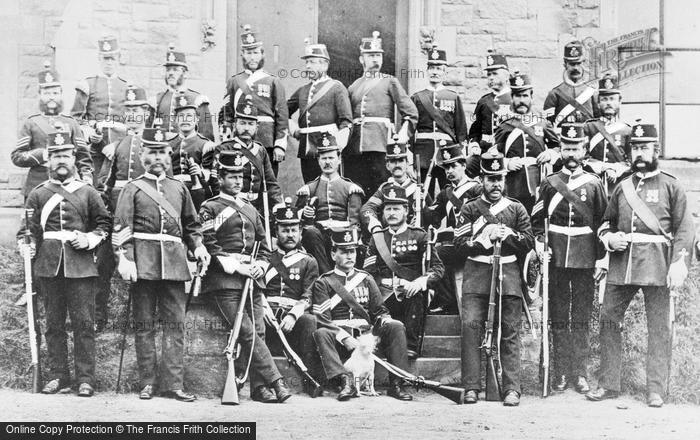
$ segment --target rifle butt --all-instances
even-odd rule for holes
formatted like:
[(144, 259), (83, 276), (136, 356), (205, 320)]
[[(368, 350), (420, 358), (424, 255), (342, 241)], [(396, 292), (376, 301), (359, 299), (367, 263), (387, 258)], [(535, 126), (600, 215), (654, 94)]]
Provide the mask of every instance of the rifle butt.
[(459, 405), (463, 404), (464, 401), (465, 391), (463, 388), (449, 386), (438, 384), (440, 385), (430, 385), (426, 384), (426, 388), (427, 388), (448, 399), (454, 402)]
[(229, 359), (228, 364), (228, 369), (227, 376), (221, 400), (221, 405), (239, 405), (240, 403), (238, 392), (238, 387), (236, 379), (235, 368), (233, 359)]
[(31, 365), (32, 375), (32, 393), (39, 393), (41, 392), (41, 388), (40, 377), (41, 377), (40, 370), (40, 365), (37, 363)]
[(502, 401), (501, 392), (496, 369), (494, 364), (493, 357), (489, 355), (487, 358), (486, 385), (486, 392), (485, 401)]

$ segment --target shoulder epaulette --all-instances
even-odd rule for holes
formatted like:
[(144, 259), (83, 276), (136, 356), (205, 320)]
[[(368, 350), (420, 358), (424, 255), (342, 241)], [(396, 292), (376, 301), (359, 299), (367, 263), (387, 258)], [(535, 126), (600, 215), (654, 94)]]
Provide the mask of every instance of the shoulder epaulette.
[(675, 176), (663, 170), (661, 170), (661, 173), (666, 175), (674, 179), (678, 179)]

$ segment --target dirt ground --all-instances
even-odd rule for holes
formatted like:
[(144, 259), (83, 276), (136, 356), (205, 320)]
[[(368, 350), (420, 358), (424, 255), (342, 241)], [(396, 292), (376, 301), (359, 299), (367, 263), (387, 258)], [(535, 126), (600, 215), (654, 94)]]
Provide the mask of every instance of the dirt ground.
[(218, 400), (201, 399), (193, 403), (183, 403), (163, 398), (155, 398), (150, 401), (140, 401), (135, 394), (127, 395), (100, 393), (89, 399), (79, 398), (74, 395), (35, 395), (21, 391), (0, 389), (0, 418), (9, 421), (180, 421), (257, 421), (258, 439), (331, 439), (351, 436), (357, 439), (423, 439), (430, 438), (451, 439), (463, 438), (486, 439), (589, 439), (594, 438), (617, 439), (693, 439), (700, 433), (700, 409), (691, 405), (667, 405), (660, 409), (650, 409), (642, 402), (625, 397), (616, 400), (594, 403), (571, 391), (544, 399), (525, 396), (519, 408), (506, 408), (497, 403), (480, 401), (477, 405), (457, 405), (437, 395), (427, 392), (417, 393), (413, 402), (399, 402), (386, 396), (361, 398), (342, 403), (337, 401), (330, 395), (315, 399), (298, 394), (282, 405), (256, 403), (247, 399), (247, 389), (243, 391), (241, 406), (221, 406)]

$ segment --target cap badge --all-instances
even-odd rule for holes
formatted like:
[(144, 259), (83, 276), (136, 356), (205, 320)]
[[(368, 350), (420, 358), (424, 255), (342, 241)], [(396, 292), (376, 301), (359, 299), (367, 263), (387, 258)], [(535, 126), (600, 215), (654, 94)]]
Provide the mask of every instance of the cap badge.
[(352, 235), (349, 231), (347, 232), (346, 232), (343, 238), (344, 238), (344, 241), (348, 243), (352, 241)]
[(396, 192), (392, 187), (388, 193), (388, 197), (394, 199), (392, 198), (396, 198)]
[(253, 34), (248, 34), (246, 37), (246, 43), (251, 44), (255, 42), (255, 36), (254, 38)]
[(612, 81), (613, 80), (607, 79), (604, 84), (604, 87), (607, 89), (612, 89), (614, 85)]
[(62, 145), (65, 143), (65, 139), (60, 133), (55, 136), (54, 143), (56, 145)]
[(401, 154), (401, 149), (397, 144), (395, 147), (394, 145), (393, 153), (394, 155), (398, 155)]
[(157, 130), (155, 134), (154, 135), (154, 140), (158, 142), (161, 142), (164, 138), (163, 132), (161, 130)]
[(322, 145), (325, 147), (329, 147), (331, 143), (329, 138), (324, 136), (322, 141)]
[(500, 162), (498, 160), (494, 160), (491, 165), (491, 169), (495, 171), (499, 170), (500, 168)]
[(112, 46), (111, 45), (108, 41), (104, 41), (102, 47), (103, 51), (107, 52), (112, 50)]
[(638, 137), (643, 137), (644, 135), (644, 131), (642, 126), (640, 125), (638, 125), (635, 130), (635, 136)]
[(434, 50), (431, 55), (432, 59), (438, 59), (439, 57), (439, 52), (436, 50)]
[(580, 55), (578, 48), (576, 46), (572, 46), (570, 50), (570, 56), (575, 57)]
[(130, 89), (127, 93), (127, 100), (129, 101), (133, 101), (137, 98), (136, 97), (135, 93), (133, 89)]
[(285, 217), (288, 219), (290, 219), (294, 217), (294, 214), (292, 210), (288, 208), (285, 213)]
[(182, 96), (179, 101), (180, 106), (183, 107), (187, 105), (187, 99), (183, 96)]
[(443, 159), (448, 160), (451, 158), (450, 152), (446, 150), (446, 151), (443, 152)]
[(243, 110), (243, 113), (247, 115), (251, 114), (252, 111), (250, 105), (246, 105)]
[(47, 72), (44, 77), (44, 79), (46, 83), (50, 83), (54, 81), (54, 78), (51, 72)]
[(490, 54), (487, 58), (487, 65), (492, 65), (494, 64), (494, 60), (492, 56)]
[(570, 138), (576, 138), (577, 136), (577, 132), (576, 130), (572, 125), (567, 132), (567, 136)]
[(520, 86), (524, 85), (524, 80), (521, 76), (517, 76), (515, 80), (515, 84), (516, 86)]
[(174, 53), (172, 52), (170, 52), (168, 56), (168, 62), (174, 62), (176, 61), (176, 57)]
[(234, 165), (237, 166), (242, 166), (243, 162), (242, 161), (242, 156), (238, 155), (234, 158)]

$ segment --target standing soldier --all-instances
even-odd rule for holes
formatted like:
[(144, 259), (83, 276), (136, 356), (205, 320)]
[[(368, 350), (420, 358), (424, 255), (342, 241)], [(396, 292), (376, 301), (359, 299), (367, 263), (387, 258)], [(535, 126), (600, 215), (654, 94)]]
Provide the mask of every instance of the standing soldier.
[[(279, 321), (282, 331), (286, 333), (288, 341), (293, 349), (301, 358), (313, 377), (321, 372), (312, 333), (316, 330), (316, 318), (311, 312), (311, 288), (313, 283), (319, 276), (318, 265), (315, 259), (300, 247), (301, 234), (300, 213), (291, 204), (291, 199), (287, 199), (285, 207), (277, 210), (275, 214), (277, 249), (271, 253), (270, 263), (264, 276), (265, 284), (264, 293), (276, 317)], [(315, 397), (312, 388), (305, 382), (308, 393)]]
[(244, 184), (241, 195), (249, 201), (261, 215), (264, 215), (264, 194), (267, 189), (269, 205), (274, 208), (283, 205), (282, 193), (273, 170), (273, 165), (267, 152), (261, 143), (254, 140), (259, 127), (258, 121), (259, 115), (251, 96), (247, 96), (239, 101), (236, 110), (234, 123), (235, 135), (233, 139), (223, 142), (216, 147), (216, 154), (222, 151), (238, 151), (242, 154), (243, 166), (250, 170), (244, 174)]
[(628, 146), (631, 129), (629, 125), (619, 120), (619, 114), (621, 102), (621, 94), (617, 85), (617, 78), (607, 75), (599, 81), (598, 98), (598, 104), (601, 114), (600, 118), (587, 120), (583, 130), (589, 139), (588, 158), (586, 163), (604, 182), (607, 195), (611, 192), (618, 179), (629, 170), (629, 156)]
[(221, 112), (221, 119), (225, 129), (231, 130), (236, 114), (236, 110), (240, 105), (240, 101), (249, 96), (253, 98), (253, 105), (257, 111), (259, 127), (255, 135), (255, 140), (264, 146), (268, 156), (272, 159), (272, 168), (276, 177), (279, 165), (285, 158), (287, 145), (288, 117), (287, 101), (284, 88), (279, 78), (263, 70), (265, 59), (263, 42), (258, 40), (250, 25), (244, 25), (244, 30), (241, 36), (241, 54), (244, 70), (228, 79), (226, 87), (227, 92)]
[[(446, 52), (434, 46), (428, 53), (427, 70), (429, 82), (429, 87), (412, 95), (411, 99), (418, 110), (418, 121), (413, 144), (413, 153), (420, 155), (420, 162), (421, 181), (425, 181), (429, 169), (432, 163), (432, 173), (440, 188), (447, 184), (447, 180), (443, 170), (435, 167), (436, 154), (441, 140), (450, 144), (466, 142), (467, 138), (467, 125), (465, 115), (459, 95), (455, 92), (444, 87), (443, 83), (446, 73)], [(430, 192), (433, 182), (427, 182), (426, 191)]]
[[(594, 300), (594, 278), (602, 275), (605, 252), (598, 240), (596, 232), (601, 223), (607, 204), (607, 198), (600, 180), (593, 174), (583, 171), (582, 162), (586, 149), (586, 138), (581, 124), (563, 123), (561, 139), (562, 170), (545, 178), (540, 188), (538, 201), (533, 209), (532, 224), (536, 236), (543, 237), (545, 220), (549, 222), (548, 241), (552, 256), (549, 278), (549, 300), (550, 320), (553, 334), (555, 382), (553, 386), (555, 391), (564, 391), (571, 383), (580, 394), (590, 391), (587, 380), (587, 369), (590, 346), (588, 339), (588, 328)], [(536, 241), (540, 256), (549, 260), (549, 250), (542, 249), (542, 241)]]
[[(243, 166), (243, 157), (239, 151), (226, 151), (221, 153), (219, 160), (221, 191), (219, 195), (206, 201), (200, 211), (200, 218), (203, 224), (204, 243), (208, 250), (215, 258), (211, 268), (203, 280), (202, 291), (212, 297), (227, 323), (233, 327), (242, 297), (246, 278), (253, 278), (259, 286), (264, 285), (263, 277), (269, 266), (269, 250), (265, 243), (265, 231), (259, 214), (245, 198), (239, 197), (244, 181), (244, 174), (251, 171)], [(253, 310), (253, 316), (247, 311), (242, 320), (239, 339), (243, 349), (241, 358), (246, 360), (252, 355), (250, 381), (252, 399), (265, 403), (282, 403), (291, 396), (265, 342), (263, 334), (256, 330), (259, 322), (263, 329), (262, 316), (262, 292), (255, 288), (249, 310)], [(251, 253), (256, 241), (261, 243), (256, 261), (251, 261)], [(251, 320), (251, 315), (256, 320), (255, 327)], [(273, 395), (270, 388), (276, 390)]]
[(359, 227), (360, 221), (360, 210), (363, 193), (361, 188), (350, 180), (341, 176), (338, 171), (340, 164), (340, 152), (335, 137), (328, 133), (314, 133), (315, 141), (319, 146), (318, 150), (319, 154), (318, 160), (322, 175), (301, 187), (297, 192), (297, 198), (296, 207), (302, 211), (302, 220), (304, 224), (302, 235), (302, 246), (317, 260), (320, 272), (324, 273), (332, 270), (332, 265), (329, 252), (331, 243), (330, 238), (331, 229), (346, 228), (350, 225)]
[(197, 109), (198, 123), (196, 130), (203, 136), (211, 141), (215, 140), (214, 136), (212, 116), (209, 109), (209, 98), (185, 86), (188, 70), (185, 53), (176, 51), (174, 45), (170, 43), (166, 56), (166, 61), (163, 65), (166, 69), (165, 82), (168, 88), (158, 93), (153, 106), (155, 113), (151, 126), (160, 128), (168, 132), (178, 132), (175, 116), (175, 108), (179, 105), (176, 101), (182, 92), (186, 95), (188, 102), (192, 102)]
[(572, 41), (564, 46), (564, 81), (549, 92), (544, 103), (544, 114), (558, 132), (561, 123), (565, 121), (582, 123), (589, 119), (595, 118), (599, 116), (598, 102), (593, 88), (586, 84), (583, 77), (584, 71), (582, 64), (585, 60), (583, 43), (579, 41)]
[(492, 258), (495, 241), (501, 241), (500, 273), (497, 294), (499, 305), (498, 319), (494, 322), (498, 327), (496, 340), (502, 373), (503, 402), (505, 406), (518, 406), (520, 399), (520, 331), (523, 302), (523, 284), (517, 259), (533, 249), (534, 243), (529, 217), (523, 205), (518, 201), (503, 196), (505, 173), (503, 154), (487, 152), (481, 156), (483, 195), (463, 205), (455, 240), (458, 250), (468, 256), (464, 267), (465, 275), (463, 286), (462, 309), (465, 314), (462, 324), (462, 380), (466, 390), (464, 403), (477, 403), (481, 380), (480, 367), (480, 349), (487, 315), (493, 265)]
[(75, 148), (70, 142), (71, 132), (57, 132), (48, 135), (48, 164), (50, 177), (31, 191), (26, 202), (26, 208), (33, 213), (26, 228), (31, 232), (32, 242), (29, 249), (24, 248), (23, 252), (32, 252), (37, 249), (33, 266), (34, 274), (42, 279), (42, 284), (46, 294), (46, 310), (47, 330), (45, 335), (47, 343), (50, 380), (41, 391), (46, 394), (54, 394), (71, 384), (67, 352), (66, 315), (68, 310), (73, 329), (75, 373), (79, 396), (88, 397), (93, 396), (95, 381), (95, 331), (94, 326), (95, 290), (98, 273), (95, 249), (106, 236), (111, 227), (110, 217), (97, 191), (88, 184), (75, 179)]
[(294, 128), (290, 124), (290, 134), (299, 140), (298, 158), (300, 158), (303, 181), (308, 182), (322, 174), (318, 164), (318, 146), (312, 142), (313, 137), (308, 134), (319, 132), (329, 132), (335, 136), (341, 150), (346, 146), (352, 123), (352, 112), (348, 92), (342, 83), (329, 77), (327, 73), (330, 61), (327, 49), (324, 44), (309, 44), (307, 39), (304, 56), (305, 64), (305, 70), (311, 81), (294, 92), (287, 102), (288, 110), (290, 116), (299, 109), (298, 122), (298, 127)]
[(511, 107), (514, 113), (511, 117), (505, 120), (496, 130), (495, 139), (497, 148), (505, 157), (505, 162), (508, 173), (506, 177), (506, 194), (516, 199), (523, 204), (529, 214), (534, 204), (536, 192), (541, 180), (546, 174), (540, 168), (546, 164), (553, 165), (559, 157), (559, 143), (557, 135), (550, 122), (532, 112), (532, 103), (533, 91), (529, 76), (515, 72), (510, 81), (512, 100)]
[[(336, 398), (340, 401), (345, 401), (358, 396), (352, 373), (344, 366), (341, 357), (347, 357), (348, 353), (357, 348), (357, 341), (352, 337), (371, 328), (374, 335), (379, 336), (379, 349), (392, 364), (404, 370), (408, 370), (408, 361), (406, 343), (406, 331), (402, 322), (392, 318), (383, 303), (382, 295), (374, 279), (366, 272), (355, 268), (359, 240), (357, 230), (353, 228), (347, 230), (339, 230), (332, 233), (332, 255), (335, 265), (333, 270), (323, 274), (312, 286), (312, 309), (317, 318), (319, 328), (314, 333), (313, 337), (328, 381), (340, 381), (341, 390)], [(403, 380), (391, 374), (388, 395), (402, 401), (412, 401), (412, 396), (403, 390)]]
[(456, 271), (463, 267), (465, 256), (459, 254), (454, 245), (455, 230), (460, 211), (464, 203), (481, 195), (482, 186), (479, 181), (467, 176), (467, 159), (460, 144), (444, 145), (438, 153), (438, 166), (445, 170), (446, 177), (450, 183), (441, 190), (433, 204), (428, 207), (425, 223), (437, 228), (436, 242), (438, 255), (445, 266), (445, 275), (440, 281), (436, 289), (435, 307), (430, 312), (453, 314), (458, 313), (455, 278)]
[(391, 141), (394, 128), (395, 106), (400, 116), (401, 125), (397, 131), (399, 135), (399, 143), (405, 144), (409, 142), (418, 120), (417, 109), (396, 78), (380, 72), (383, 60), (383, 52), (379, 32), (374, 31), (372, 37), (362, 39), (359, 60), (363, 67), (363, 74), (348, 88), (352, 107), (354, 127), (347, 147), (343, 152), (343, 163), (346, 176), (361, 187), (365, 194), (372, 194), (389, 175), (384, 167), (386, 146)]
[(103, 183), (99, 179), (105, 158), (111, 160), (114, 154), (114, 146), (126, 133), (126, 127), (123, 120), (124, 106), (124, 99), (127, 88), (127, 81), (120, 77), (117, 72), (121, 56), (118, 41), (114, 36), (106, 36), (98, 40), (98, 56), (101, 72), (80, 81), (76, 86), (76, 94), (71, 112), (72, 116), (79, 120), (85, 137), (90, 144), (90, 151), (92, 158), (95, 172), (93, 178), (93, 183), (97, 189)]
[[(489, 50), (486, 59), (487, 86), (491, 91), (480, 98), (477, 102), (474, 112), (474, 121), (469, 130), (470, 150), (474, 149), (473, 153), (485, 152), (494, 145), (494, 134), (497, 128), (509, 112), (511, 103), (511, 91), (509, 85), (510, 74), (506, 56)], [(478, 172), (478, 162), (476, 167)]]
[(92, 161), (80, 127), (74, 118), (61, 114), (63, 107), (62, 87), (58, 74), (47, 61), (44, 65), (45, 69), (38, 74), (39, 84), (39, 105), (40, 113), (29, 116), (20, 129), (17, 139), (16, 149), (11, 152), (11, 160), (16, 167), (30, 168), (22, 191), (25, 200), (33, 188), (49, 178), (49, 171), (47, 167), (48, 155), (47, 144), (49, 135), (57, 131), (69, 132), (67, 142), (75, 147), (76, 165), (78, 175), (85, 181), (92, 183)]
[(404, 188), (396, 185), (383, 186), (384, 203), (383, 216), (388, 226), (373, 234), (363, 268), (373, 276), (380, 290), (385, 305), (391, 314), (404, 324), (406, 331), (407, 354), (409, 359), (415, 359), (419, 355), (426, 309), (429, 304), (428, 289), (435, 288), (444, 273), (444, 267), (439, 257), (434, 251), (427, 232), (420, 228), (408, 226), (406, 221), (408, 204)]
[(209, 184), (210, 172), (213, 160), (215, 144), (195, 130), (199, 120), (195, 104), (190, 95), (188, 99), (187, 93), (181, 93), (175, 100), (176, 106), (174, 112), (179, 133), (170, 143), (173, 153), (172, 162), (173, 176), (184, 183), (189, 190), (197, 211), (202, 203), (213, 195)]
[(673, 291), (680, 288), (687, 276), (694, 238), (694, 226), (684, 190), (675, 178), (659, 169), (658, 158), (660, 150), (656, 128), (653, 124), (638, 123), (633, 126), (630, 140), (632, 168), (635, 173), (619, 183), (613, 191), (598, 234), (609, 254), (610, 261), (605, 294), (600, 319), (601, 362), (598, 388), (585, 395), (590, 400), (596, 401), (617, 397), (620, 391), (622, 340), (621, 336), (624, 313), (639, 289), (643, 291), (648, 332), (647, 379), (647, 402), (650, 407), (662, 407), (669, 379), (673, 320)]
[[(398, 135), (394, 135), (392, 142), (388, 144), (385, 157), (387, 170), (391, 173), (391, 177), (388, 178), (367, 201), (361, 208), (361, 219), (363, 230), (370, 234), (380, 231), (385, 224), (382, 218), (382, 214), (384, 205), (384, 193), (383, 189), (387, 186), (397, 185), (403, 188), (408, 202), (407, 224), (415, 225), (416, 218), (415, 214), (418, 201), (416, 199), (421, 193), (416, 182), (408, 173), (409, 168), (408, 157), (410, 153), (406, 144), (398, 144)], [(426, 195), (427, 200), (431, 201), (430, 197)], [(420, 203), (424, 203), (421, 199)]]
[(190, 279), (186, 253), (188, 248), (204, 266), (208, 265), (210, 257), (202, 243), (201, 227), (187, 188), (179, 181), (166, 176), (166, 171), (170, 166), (170, 150), (163, 129), (143, 129), (141, 137), (142, 147), (139, 155), (146, 173), (128, 182), (123, 188), (116, 207), (112, 242), (118, 261), (117, 269), (124, 280), (132, 282), (131, 290), (135, 331), (135, 345), (140, 378), (140, 399), (151, 399), (154, 393), (157, 366), (155, 336), (159, 322), (166, 323), (163, 327), (159, 388), (163, 395), (187, 402), (195, 401), (196, 397), (183, 391), (184, 328), (186, 296), (184, 282)]

